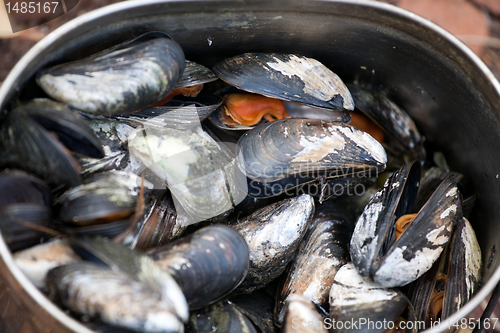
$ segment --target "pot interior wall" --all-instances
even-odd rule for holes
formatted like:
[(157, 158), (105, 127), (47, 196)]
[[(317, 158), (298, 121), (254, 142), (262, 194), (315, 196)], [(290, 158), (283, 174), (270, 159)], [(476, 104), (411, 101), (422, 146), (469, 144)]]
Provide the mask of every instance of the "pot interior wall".
[[(461, 49), (432, 30), (407, 19), (404, 15), (379, 10), (380, 4), (356, 4), (339, 1), (333, 2), (208, 2), (181, 1), (160, 3), (144, 2), (138, 7), (130, 2), (118, 13), (105, 14), (86, 21), (78, 21), (78, 27), (66, 29), (64, 34), (38, 50), (36, 56), (13, 81), (13, 87), (24, 87), (26, 98), (34, 89), (34, 73), (52, 63), (76, 59), (147, 31), (158, 30), (165, 31), (183, 47), (187, 58), (210, 67), (223, 58), (250, 51), (296, 53), (316, 58), (336, 72), (347, 82), (358, 80), (362, 82), (380, 84), (389, 90), (394, 99), (410, 113), (430, 143), (430, 148), (444, 152), (452, 169), (464, 173), (471, 181), (471, 186), (477, 193), (477, 202), (471, 219), (483, 251), (484, 281), (488, 280), (499, 264), (500, 258), (494, 255), (494, 249), (500, 249), (500, 230), (497, 226), (500, 207), (500, 150), (496, 148), (500, 141), (499, 96), (487, 77)], [(0, 94), (0, 107), (4, 108), (16, 92), (11, 88), (5, 95)]]

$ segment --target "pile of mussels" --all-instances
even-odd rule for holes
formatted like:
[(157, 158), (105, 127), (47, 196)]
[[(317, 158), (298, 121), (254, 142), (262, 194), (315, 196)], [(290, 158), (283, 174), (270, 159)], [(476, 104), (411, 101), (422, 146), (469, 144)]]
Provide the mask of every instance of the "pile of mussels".
[[(222, 61), (212, 69), (186, 60), (180, 46), (163, 33), (151, 32), (81, 60), (41, 70), (35, 79), (46, 95), (29, 101), (15, 101), (0, 124), (0, 227), (19, 267), (34, 284), (86, 326), (100, 332), (327, 332), (329, 322), (384, 321), (397, 325), (419, 320), (429, 324), (452, 315), (472, 297), (480, 283), (481, 255), (475, 234), (466, 218), (474, 203), (474, 194), (465, 194), (461, 175), (449, 170), (442, 158), (427, 159), (423, 139), (411, 118), (379, 88), (356, 83), (346, 86), (338, 76), (315, 59), (293, 54), (246, 53)], [(378, 325), (358, 330), (380, 332), (387, 329)], [(347, 326), (333, 325), (330, 331), (344, 331)]]

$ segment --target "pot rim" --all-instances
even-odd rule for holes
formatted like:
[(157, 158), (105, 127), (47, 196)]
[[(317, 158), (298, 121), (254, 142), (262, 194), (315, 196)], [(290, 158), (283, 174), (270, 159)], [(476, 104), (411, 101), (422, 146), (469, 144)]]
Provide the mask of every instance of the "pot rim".
[[(84, 14), (66, 23), (49, 34), (31, 48), (17, 63), (10, 72), (0, 88), (0, 110), (5, 107), (6, 99), (11, 89), (18, 88), (11, 88), (26, 66), (36, 59), (37, 55), (43, 50), (72, 30), (78, 29), (81, 25), (91, 22), (101, 17), (111, 15), (121, 11), (158, 4), (172, 2), (176, 2), (180, 0), (129, 0), (129, 1), (112, 4)], [(349, 4), (371, 8), (387, 12), (417, 24), (442, 36), (445, 41), (461, 51), (470, 60), (492, 85), (500, 97), (500, 83), (486, 65), (475, 53), (456, 37), (436, 24), (418, 15), (390, 4), (372, 0), (309, 0), (307, 1)], [(12, 255), (0, 233), (0, 256), (13, 276), (36, 303), (43, 308), (56, 319), (72, 330), (84, 333), (91, 333), (92, 331), (86, 328), (82, 324), (65, 313), (53, 303), (32, 284), (16, 265)], [(466, 316), (488, 297), (500, 280), (500, 265), (480, 289), (461, 309), (448, 318), (442, 321), (439, 326), (424, 331), (427, 333), (435, 333), (447, 330)], [(232, 4), (241, 2), (236, 0), (212, 0), (212, 2)], [(183, 0), (183, 2), (204, 2), (207, 0)], [(247, 2), (268, 2), (262, 1), (247, 0)]]

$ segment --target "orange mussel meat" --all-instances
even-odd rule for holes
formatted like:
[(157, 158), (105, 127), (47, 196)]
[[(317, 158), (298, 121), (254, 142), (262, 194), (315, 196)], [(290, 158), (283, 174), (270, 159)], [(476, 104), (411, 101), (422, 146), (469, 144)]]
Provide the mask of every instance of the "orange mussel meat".
[(260, 122), (262, 118), (263, 118), (269, 121), (293, 117), (288, 114), (282, 101), (277, 99), (267, 97), (255, 94), (243, 94), (237, 93), (224, 96), (223, 109), (223, 120), (226, 125), (242, 125), (251, 126)]

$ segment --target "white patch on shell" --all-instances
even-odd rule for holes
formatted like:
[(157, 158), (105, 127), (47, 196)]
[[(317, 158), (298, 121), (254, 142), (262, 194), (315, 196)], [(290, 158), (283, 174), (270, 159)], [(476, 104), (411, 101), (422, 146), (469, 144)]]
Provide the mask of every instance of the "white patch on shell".
[(443, 219), (448, 216), (452, 213), (455, 214), (457, 210), (457, 205), (455, 204), (449, 207), (444, 211), (441, 213), (440, 218)]
[(446, 197), (453, 196), (455, 196), (457, 194), (458, 188), (459, 187), (453, 187), (453, 188), (449, 190), (446, 194)]
[(361, 148), (371, 155), (375, 161), (383, 164), (387, 163), (387, 155), (385, 150), (381, 144), (371, 136), (367, 133), (357, 129), (351, 126), (338, 126), (329, 128), (333, 135), (334, 129), (345, 135), (347, 137), (355, 142), (356, 146)]
[(319, 137), (314, 136), (310, 137), (301, 136), (299, 143), (303, 147), (301, 151), (296, 154), (294, 158), (291, 162), (306, 162), (311, 161), (315, 162), (320, 160), (329, 154), (334, 153), (332, 152), (343, 150), (345, 147), (346, 142), (342, 136), (333, 131), (331, 136)]
[(414, 252), (413, 258), (409, 261), (402, 256), (407, 247), (406, 246), (393, 248), (384, 260), (373, 277), (373, 280), (380, 285), (387, 288), (402, 286), (414, 281), (430, 269), (433, 264), (439, 257), (449, 239), (451, 231), (452, 223), (442, 225), (426, 235), (427, 240), (438, 248), (432, 249), (426, 247)]
[(308, 95), (325, 102), (331, 100), (339, 94), (343, 99), (343, 107), (348, 110), (354, 110), (354, 103), (350, 93), (341, 78), (317, 60), (309, 58), (290, 55), (289, 60), (285, 62), (274, 56), (275, 62), (268, 62), (267, 65), (271, 68), (289, 77), (296, 76), (304, 83), (303, 91)]
[[(470, 298), (474, 293), (477, 287), (477, 284), (480, 278), (481, 267), (482, 265), (481, 251), (474, 231), (468, 220), (464, 218), (465, 222), (465, 226), (462, 230), (461, 237), (463, 243), (465, 247), (465, 255), (466, 277), (465, 279), (467, 286), (468, 297)], [(473, 283), (475, 277), (475, 286)]]
[(364, 277), (359, 274), (352, 263), (348, 263), (341, 268), (337, 273), (335, 277), (334, 282), (331, 288), (329, 298), (330, 302), (330, 306), (335, 307), (349, 306), (361, 304), (367, 304), (377, 302), (390, 301), (397, 296), (397, 292), (392, 290), (386, 290), (375, 284), (367, 278)]

